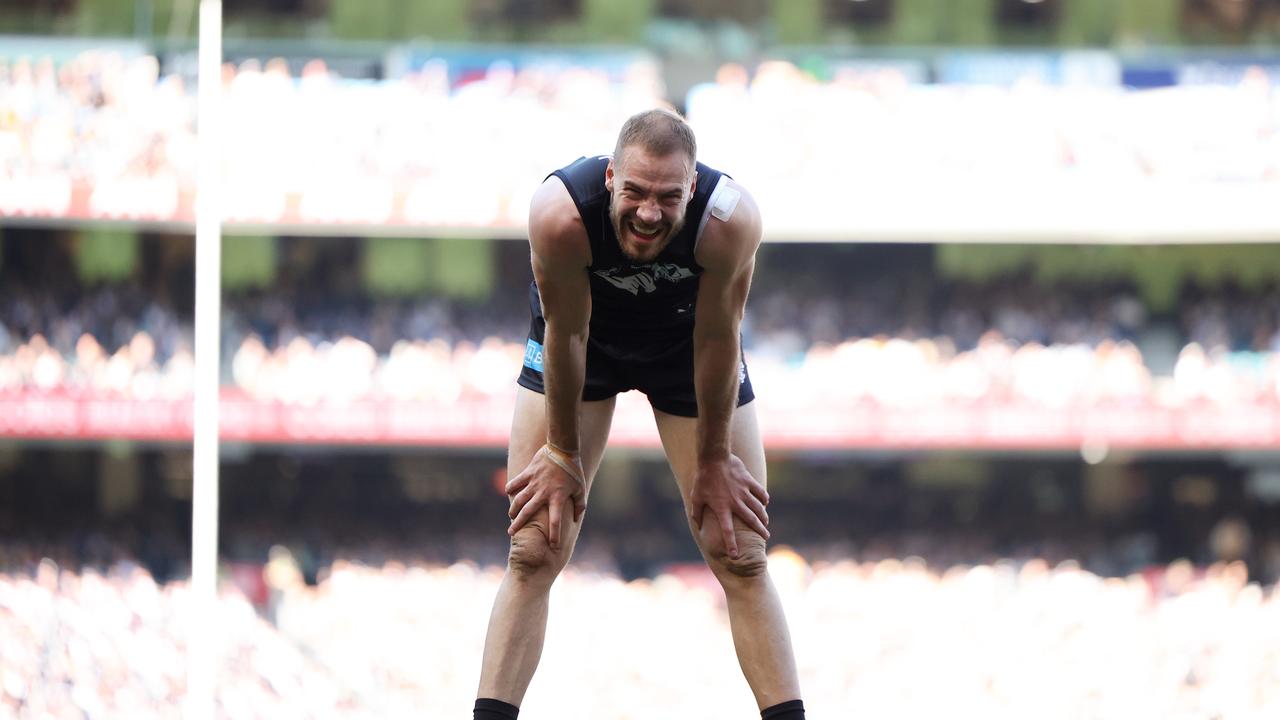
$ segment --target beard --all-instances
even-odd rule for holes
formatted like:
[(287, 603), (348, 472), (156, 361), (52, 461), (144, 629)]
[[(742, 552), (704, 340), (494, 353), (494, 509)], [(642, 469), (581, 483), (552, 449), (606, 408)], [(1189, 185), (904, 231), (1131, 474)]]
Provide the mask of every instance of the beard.
[(651, 240), (640, 240), (631, 230), (629, 226), (636, 219), (634, 213), (623, 215), (617, 212), (611, 203), (610, 217), (621, 252), (632, 264), (647, 264), (653, 262), (667, 246), (675, 235), (683, 228), (685, 219), (683, 213), (679, 217), (661, 222), (656, 236)]

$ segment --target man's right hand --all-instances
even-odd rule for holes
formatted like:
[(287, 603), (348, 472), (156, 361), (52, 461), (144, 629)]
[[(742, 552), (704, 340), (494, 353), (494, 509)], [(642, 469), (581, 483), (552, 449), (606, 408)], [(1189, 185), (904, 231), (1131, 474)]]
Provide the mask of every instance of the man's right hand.
[(507, 533), (512, 536), (531, 521), (543, 506), (547, 506), (549, 515), (548, 542), (553, 551), (559, 552), (562, 538), (562, 511), (566, 499), (573, 502), (573, 521), (579, 523), (586, 508), (586, 482), (580, 455), (562, 450), (548, 444), (538, 451), (525, 469), (507, 483), (506, 492), (511, 499), (509, 515), (512, 520)]

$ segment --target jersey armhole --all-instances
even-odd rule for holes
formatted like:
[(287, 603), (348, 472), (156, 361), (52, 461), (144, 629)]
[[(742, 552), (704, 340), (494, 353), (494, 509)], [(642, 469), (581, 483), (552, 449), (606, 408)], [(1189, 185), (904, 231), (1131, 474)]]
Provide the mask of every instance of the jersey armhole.
[(729, 188), (724, 182), (726, 176), (722, 174), (716, 180), (716, 182), (708, 197), (707, 203), (701, 216), (693, 245), (693, 252), (696, 254), (702, 236), (706, 226), (711, 218), (713, 209), (714, 209), (723, 192)]
[(549, 177), (553, 176), (558, 178), (568, 193), (578, 211), (581, 217), (584, 204), (579, 196), (573, 183), (566, 173), (561, 169), (553, 172)]

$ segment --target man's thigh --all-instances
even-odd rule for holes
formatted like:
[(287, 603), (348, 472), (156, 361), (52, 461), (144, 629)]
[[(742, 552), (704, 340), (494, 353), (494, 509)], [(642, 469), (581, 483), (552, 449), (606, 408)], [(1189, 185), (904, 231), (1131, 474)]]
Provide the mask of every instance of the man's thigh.
[[(678, 483), (682, 497), (687, 503), (691, 490), (696, 467), (697, 451), (697, 418), (678, 416), (654, 408), (655, 419), (666, 456)], [(748, 471), (762, 484), (767, 484), (765, 455), (754, 402), (749, 402), (735, 409), (730, 426), (730, 442), (731, 452), (742, 460)]]

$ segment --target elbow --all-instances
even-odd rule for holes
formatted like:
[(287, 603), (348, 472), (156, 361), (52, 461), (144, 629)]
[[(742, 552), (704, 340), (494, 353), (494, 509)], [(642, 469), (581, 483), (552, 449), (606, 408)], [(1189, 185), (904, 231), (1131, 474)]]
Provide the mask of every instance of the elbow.
[(550, 343), (552, 338), (574, 344), (585, 344), (589, 335), (589, 323), (572, 323), (556, 322), (547, 317), (545, 336)]

